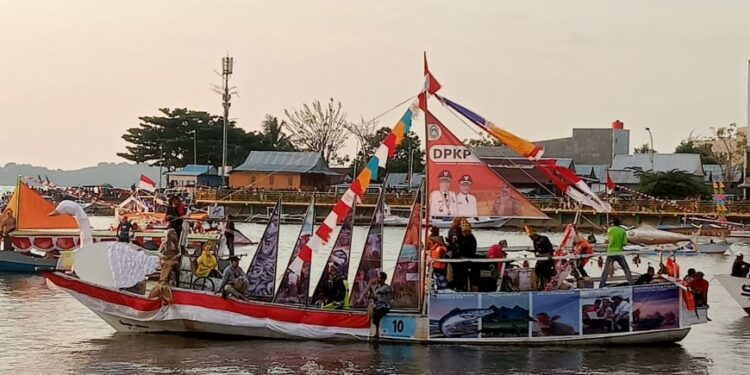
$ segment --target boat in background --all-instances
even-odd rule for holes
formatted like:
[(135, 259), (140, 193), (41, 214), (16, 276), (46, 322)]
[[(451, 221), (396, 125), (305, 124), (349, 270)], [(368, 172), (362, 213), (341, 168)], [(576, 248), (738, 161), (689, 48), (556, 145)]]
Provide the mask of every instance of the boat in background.
[[(56, 207), (20, 180), (5, 210), (12, 210), (16, 223), (16, 230), (10, 233), (13, 250), (0, 251), (0, 271), (29, 273), (53, 268), (57, 262), (56, 254), (62, 251), (74, 250), (80, 246), (78, 225), (73, 218), (66, 216), (48, 216)], [(164, 229), (135, 230), (131, 242), (148, 250), (157, 250), (165, 236)], [(223, 237), (219, 231), (199, 233), (190, 233), (187, 238), (189, 248), (200, 248), (208, 241), (220, 241)], [(89, 228), (94, 242), (117, 242), (117, 233), (113, 230), (93, 230)], [(240, 233), (235, 233), (235, 246), (241, 246), (255, 244)]]
[(731, 296), (748, 315), (750, 315), (750, 279), (743, 277), (739, 277), (728, 275), (716, 275), (714, 276), (729, 293)]

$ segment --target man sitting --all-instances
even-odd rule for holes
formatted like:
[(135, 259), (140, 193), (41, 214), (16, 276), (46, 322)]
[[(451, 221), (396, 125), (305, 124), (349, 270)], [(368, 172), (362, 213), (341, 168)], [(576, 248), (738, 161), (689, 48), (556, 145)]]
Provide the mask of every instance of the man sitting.
[(324, 286), (324, 308), (343, 309), (346, 296), (346, 286), (343, 277), (338, 273), (334, 263), (330, 262), (328, 266), (328, 279)]
[(694, 299), (696, 307), (707, 306), (707, 295), (709, 287), (709, 283), (706, 279), (705, 281), (703, 272), (696, 272), (693, 280), (689, 283), (689, 287), (693, 294)]
[(223, 273), (222, 282), (219, 289), (222, 293), (222, 297), (225, 298), (229, 295), (235, 298), (243, 300), (247, 300), (244, 294), (247, 290), (249, 286), (248, 282), (245, 276), (245, 272), (239, 267), (239, 257), (234, 256), (230, 258), (230, 265), (226, 267)]

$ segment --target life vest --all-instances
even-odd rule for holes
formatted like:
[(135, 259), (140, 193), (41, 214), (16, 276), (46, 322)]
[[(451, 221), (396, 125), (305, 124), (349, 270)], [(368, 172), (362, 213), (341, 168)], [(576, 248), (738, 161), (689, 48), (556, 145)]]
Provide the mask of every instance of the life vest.
[[(446, 252), (447, 251), (445, 247), (437, 243), (432, 246), (430, 254), (430, 258), (434, 260), (437, 259), (441, 259)], [(433, 261), (432, 265), (433, 269), (438, 270), (443, 270), (446, 268), (446, 264), (442, 262)]]
[(680, 278), (679, 277), (680, 271), (679, 266), (675, 260), (671, 257), (667, 259), (665, 266), (666, 271), (667, 275), (676, 279)]

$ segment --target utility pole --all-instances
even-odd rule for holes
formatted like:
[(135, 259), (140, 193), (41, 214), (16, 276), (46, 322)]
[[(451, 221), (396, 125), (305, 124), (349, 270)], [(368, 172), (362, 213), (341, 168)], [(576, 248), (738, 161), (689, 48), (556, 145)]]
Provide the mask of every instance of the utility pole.
[(231, 105), (231, 99), (232, 91), (229, 85), (229, 80), (233, 70), (233, 58), (228, 55), (222, 58), (222, 85), (221, 90), (224, 113), (223, 124), (223, 139), (222, 156), (221, 175), (226, 176), (227, 157), (228, 137), (229, 109)]
[(648, 133), (650, 138), (650, 150), (649, 150), (651, 166), (651, 170), (653, 173), (654, 167), (654, 153), (653, 138), (652, 133), (650, 127), (646, 127), (645, 129)]

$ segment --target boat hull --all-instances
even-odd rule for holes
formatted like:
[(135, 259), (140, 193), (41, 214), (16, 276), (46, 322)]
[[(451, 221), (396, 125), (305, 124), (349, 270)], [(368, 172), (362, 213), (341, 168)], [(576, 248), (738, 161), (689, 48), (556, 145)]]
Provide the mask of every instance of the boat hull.
[(14, 251), (0, 251), (0, 272), (21, 273), (35, 273), (44, 270), (50, 270), (54, 269), (57, 263), (57, 259), (50, 259), (37, 257)]
[[(269, 339), (308, 339), (332, 341), (366, 341), (370, 334), (370, 321), (364, 311), (330, 311), (257, 302), (242, 302), (224, 299), (208, 293), (175, 289), (173, 293), (173, 303), (166, 305), (157, 300), (150, 300), (141, 295), (97, 286), (60, 273), (45, 272), (48, 282), (70, 294), (119, 332), (132, 333), (183, 333), (238, 336)], [(683, 324), (675, 328), (636, 332), (567, 336), (547, 336), (468, 338), (436, 338), (428, 336), (429, 317), (415, 313), (394, 313), (386, 315), (381, 324), (381, 339), (385, 341), (412, 343), (499, 345), (621, 345), (679, 342), (689, 333), (691, 323), (683, 319)], [(400, 328), (399, 333), (389, 330), (391, 326)], [(399, 321), (408, 321), (399, 325)]]
[(57, 272), (46, 272), (45, 276), (48, 281), (71, 295), (119, 332), (144, 333), (198, 333), (281, 339), (310, 339), (355, 341), (365, 339), (369, 336), (369, 319), (364, 311), (348, 312), (321, 310), (251, 301), (243, 302), (225, 299), (211, 293), (176, 289), (172, 291), (172, 304), (163, 305), (160, 300), (148, 299), (144, 296), (118, 290), (100, 287)]
[(732, 297), (749, 316), (750, 314), (750, 279), (741, 277), (736, 277), (729, 275), (716, 275), (715, 278), (718, 279), (721, 284), (729, 293)]

